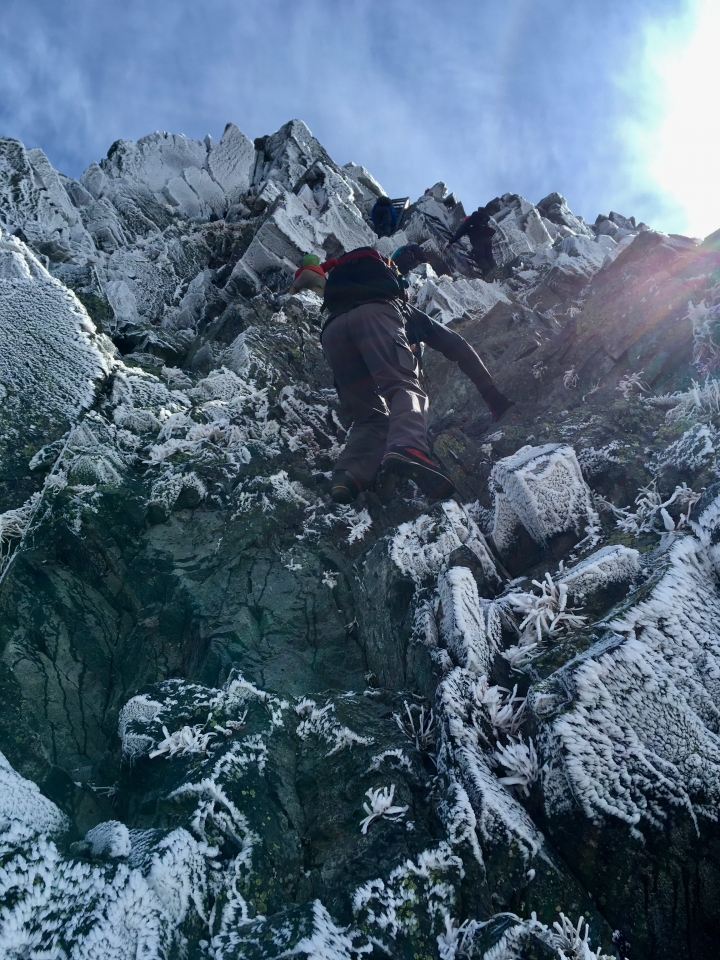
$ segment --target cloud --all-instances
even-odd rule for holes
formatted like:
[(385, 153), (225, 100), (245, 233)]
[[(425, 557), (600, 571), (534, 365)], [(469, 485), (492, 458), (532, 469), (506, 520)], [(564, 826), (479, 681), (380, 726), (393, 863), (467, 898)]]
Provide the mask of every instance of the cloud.
[(135, 139), (158, 128), (201, 138), (207, 131), (217, 137), (230, 119), (252, 137), (271, 132), (293, 117), (303, 118), (338, 163), (354, 160), (367, 166), (393, 196), (416, 195), (441, 178), (471, 207), (506, 191), (520, 192), (535, 201), (555, 189), (565, 193), (574, 209), (590, 218), (613, 207), (652, 221), (670, 210), (657, 184), (644, 182), (623, 123), (633, 117), (640, 123), (647, 111), (645, 86), (633, 94), (626, 67), (637, 58), (648, 19), (676, 15), (684, 0), (587, 0), (572, 5), (563, 0), (381, 0), (202, 0), (103, 0), (4, 0), (0, 34), (0, 131), (44, 148), (57, 168), (76, 176), (119, 138)]

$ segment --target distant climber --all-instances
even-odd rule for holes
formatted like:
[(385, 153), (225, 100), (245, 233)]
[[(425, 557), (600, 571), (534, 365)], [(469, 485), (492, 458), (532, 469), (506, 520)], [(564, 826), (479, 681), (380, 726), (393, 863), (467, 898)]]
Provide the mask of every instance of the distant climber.
[(324, 293), (326, 282), (326, 277), (321, 265), (319, 257), (313, 254), (308, 254), (303, 257), (301, 267), (296, 271), (293, 282), (289, 289), (288, 293), (291, 295), (295, 294), (304, 289), (312, 291), (322, 297)]
[(406, 285), (395, 268), (374, 249), (363, 247), (322, 265), (328, 274), (324, 304), (329, 313), (321, 334), (322, 348), (333, 372), (339, 397), (354, 419), (347, 441), (333, 471), (331, 497), (338, 503), (350, 503), (371, 484), (380, 467), (414, 480), (425, 494), (435, 499), (448, 499), (455, 491), (453, 483), (431, 456), (427, 438), (428, 397), (420, 385), (418, 349), (423, 342), (455, 361), (480, 391), (495, 421), (512, 405), (510, 401), (500, 393), (477, 353), (461, 336), (406, 303)]
[(371, 219), (376, 232), (379, 237), (392, 235), (396, 229), (398, 217), (395, 209), (390, 198), (386, 196), (382, 196), (378, 198), (371, 211)]
[(459, 227), (448, 242), (449, 246), (455, 243), (463, 236), (467, 236), (470, 242), (472, 250), (471, 256), (483, 273), (487, 273), (496, 265), (493, 254), (492, 245), (492, 239), (496, 231), (489, 224), (490, 215), (484, 207), (480, 207), (473, 213), (464, 219)]
[(409, 272), (422, 263), (427, 263), (428, 259), (419, 243), (409, 243), (400, 247), (392, 254), (391, 259), (402, 276), (406, 276)]

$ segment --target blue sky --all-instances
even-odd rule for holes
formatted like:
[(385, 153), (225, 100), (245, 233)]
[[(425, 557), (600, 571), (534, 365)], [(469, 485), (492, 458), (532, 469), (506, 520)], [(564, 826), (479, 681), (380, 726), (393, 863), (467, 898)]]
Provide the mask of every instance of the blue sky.
[(698, 228), (674, 186), (653, 173), (651, 147), (663, 120), (663, 86), (657, 51), (684, 47), (697, 21), (695, 0), (261, 0), (3, 0), (0, 27), (0, 133), (43, 148), (57, 168), (75, 177), (119, 138), (135, 139), (158, 128), (202, 139), (207, 132), (218, 138), (226, 122), (232, 120), (252, 138), (271, 132), (294, 116), (303, 119), (337, 162), (355, 161), (366, 166), (393, 196), (416, 195), (441, 178), (470, 208), (508, 190), (536, 201), (556, 189), (588, 220), (614, 209), (668, 231)]

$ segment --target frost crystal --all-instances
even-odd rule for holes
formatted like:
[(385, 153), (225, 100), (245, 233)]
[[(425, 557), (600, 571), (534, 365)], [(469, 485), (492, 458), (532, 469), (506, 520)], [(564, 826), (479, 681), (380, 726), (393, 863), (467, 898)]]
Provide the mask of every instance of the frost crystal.
[(466, 920), (458, 926), (449, 914), (445, 916), (445, 930), (437, 938), (438, 947), (440, 960), (456, 960), (456, 958), (468, 957), (472, 955), (473, 941), (477, 932), (484, 925), (474, 920)]
[(204, 732), (203, 725), (196, 725), (192, 727), (186, 725), (170, 734), (167, 727), (163, 725), (162, 730), (165, 737), (149, 755), (150, 759), (160, 756), (172, 757), (176, 755), (184, 756), (190, 754), (205, 753), (211, 740), (217, 735), (214, 731)]
[(525, 796), (529, 796), (529, 788), (539, 775), (539, 767), (537, 754), (532, 739), (526, 742), (521, 739), (509, 738), (509, 744), (498, 746), (492, 758), (507, 771), (506, 776), (500, 777), (500, 782), (509, 786), (519, 786)]
[(632, 373), (624, 376), (619, 382), (616, 389), (626, 401), (639, 394), (648, 393), (650, 389), (649, 385), (642, 379), (640, 374), (636, 373)]
[(503, 920), (504, 931), (494, 945), (482, 955), (482, 960), (515, 960), (526, 953), (526, 947), (532, 944), (531, 938), (538, 941), (555, 954), (558, 960), (615, 960), (606, 954), (599, 954), (591, 949), (589, 941), (589, 926), (582, 915), (575, 926), (561, 911), (560, 922), (555, 922), (552, 929), (539, 921), (534, 911), (527, 921), (513, 914), (499, 914), (481, 926), (486, 927), (495, 920)]
[(377, 819), (383, 818), (395, 822), (400, 821), (409, 810), (409, 806), (397, 806), (393, 804), (395, 785), (388, 787), (367, 790), (365, 794), (371, 802), (362, 804), (367, 815), (361, 822), (361, 833), (366, 834), (370, 825)]
[(13, 541), (23, 539), (28, 529), (41, 498), (41, 493), (35, 493), (20, 507), (0, 513), (0, 576), (5, 572), (11, 559), (13, 548)]
[(108, 821), (97, 825), (85, 834), (85, 843), (89, 845), (92, 857), (106, 856), (110, 858), (124, 858), (129, 856), (131, 851), (130, 833), (125, 825), (117, 821)]
[(305, 740), (312, 735), (322, 739), (332, 748), (326, 756), (331, 756), (345, 748), (351, 748), (355, 745), (371, 745), (374, 739), (361, 736), (338, 722), (335, 716), (335, 705), (329, 701), (323, 708), (318, 708), (316, 702), (308, 698), (303, 698), (295, 708), (295, 712), (304, 719), (297, 726), (296, 733), (301, 740)]
[(718, 326), (720, 322), (720, 304), (713, 302), (708, 305), (704, 299), (698, 305), (688, 301), (688, 311), (686, 318), (691, 321), (693, 329), (693, 363), (701, 375), (707, 375), (717, 370), (720, 360), (720, 347), (718, 343)]
[(556, 584), (548, 572), (542, 582), (534, 580), (532, 584), (541, 589), (541, 594), (525, 593), (512, 593), (508, 595), (507, 602), (524, 617), (519, 627), (520, 631), (524, 631), (523, 641), (526, 646), (533, 642), (540, 644), (545, 637), (553, 637), (565, 630), (581, 628), (586, 619), (567, 609), (568, 587), (565, 583)]
[[(636, 512), (608, 505), (618, 517), (617, 526), (621, 529), (636, 536), (642, 533), (659, 532), (670, 532), (685, 527), (689, 521), (694, 506), (702, 495), (692, 490), (684, 483), (676, 488), (671, 497), (663, 501), (657, 489), (656, 480), (641, 489), (635, 501)], [(679, 510), (679, 516), (676, 520), (671, 517), (667, 508), (672, 506)]]
[(448, 649), (455, 662), (478, 672), (485, 672), (489, 667), (495, 644), (495, 631), (491, 621), (493, 608), (489, 605), (481, 606), (475, 581), (470, 570), (464, 567), (454, 567), (441, 575), (438, 581), (438, 592), (442, 605), (441, 631), (446, 641)]
[(405, 716), (394, 712), (393, 716), (398, 726), (415, 745), (417, 750), (428, 750), (435, 739), (436, 733), (436, 719), (431, 708), (426, 714), (425, 706), (410, 705), (404, 700)]
[(445, 567), (449, 554), (464, 544), (476, 557), (485, 575), (491, 582), (499, 580), (493, 559), (484, 537), (476, 523), (467, 511), (452, 500), (442, 503), (433, 516), (425, 514), (412, 521), (400, 525), (389, 546), (390, 556), (399, 569), (419, 584), (429, 577), (434, 577)]
[(650, 398), (646, 401), (654, 406), (667, 407), (666, 419), (670, 422), (675, 422), (694, 415), (699, 416), (709, 415), (713, 417), (720, 415), (720, 381), (711, 377), (707, 377), (702, 385), (694, 380), (688, 392), (682, 392)]
[(574, 366), (567, 370), (566, 370), (563, 376), (563, 384), (568, 389), (575, 389), (577, 386), (579, 377), (575, 366)]
[(474, 692), (474, 699), (476, 704), (485, 708), (489, 721), (494, 729), (505, 734), (515, 735), (525, 720), (526, 699), (521, 697), (517, 696), (517, 684), (512, 691), (497, 685), (488, 686), (487, 679), (483, 674), (477, 681)]

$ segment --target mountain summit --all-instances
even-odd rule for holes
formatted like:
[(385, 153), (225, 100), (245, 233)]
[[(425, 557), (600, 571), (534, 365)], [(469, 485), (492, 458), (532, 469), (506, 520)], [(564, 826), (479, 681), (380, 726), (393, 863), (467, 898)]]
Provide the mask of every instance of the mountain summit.
[[(0, 951), (13, 960), (368, 958), (662, 960), (713, 956), (720, 916), (720, 586), (720, 242), (662, 234), (613, 211), (586, 225), (556, 192), (534, 204), (511, 192), (488, 201), (496, 268), (483, 279), (465, 239), (447, 244), (469, 210), (440, 182), (415, 201), (398, 198), (398, 232), (378, 239), (369, 215), (383, 189), (362, 165), (337, 166), (301, 120), (253, 142), (231, 123), (217, 142), (161, 133), (115, 144), (76, 181), (56, 172), (42, 151), (0, 139)], [(322, 301), (314, 292), (286, 293), (304, 254), (328, 259), (365, 245), (388, 256), (403, 243), (419, 243), (427, 260), (408, 275), (411, 302), (470, 341), (515, 406), (495, 425), (473, 386), (440, 356), (424, 356), (434, 452), (459, 491), (452, 501), (428, 503), (414, 484), (384, 475), (350, 507), (330, 500), (330, 474), (349, 427), (319, 345)]]

